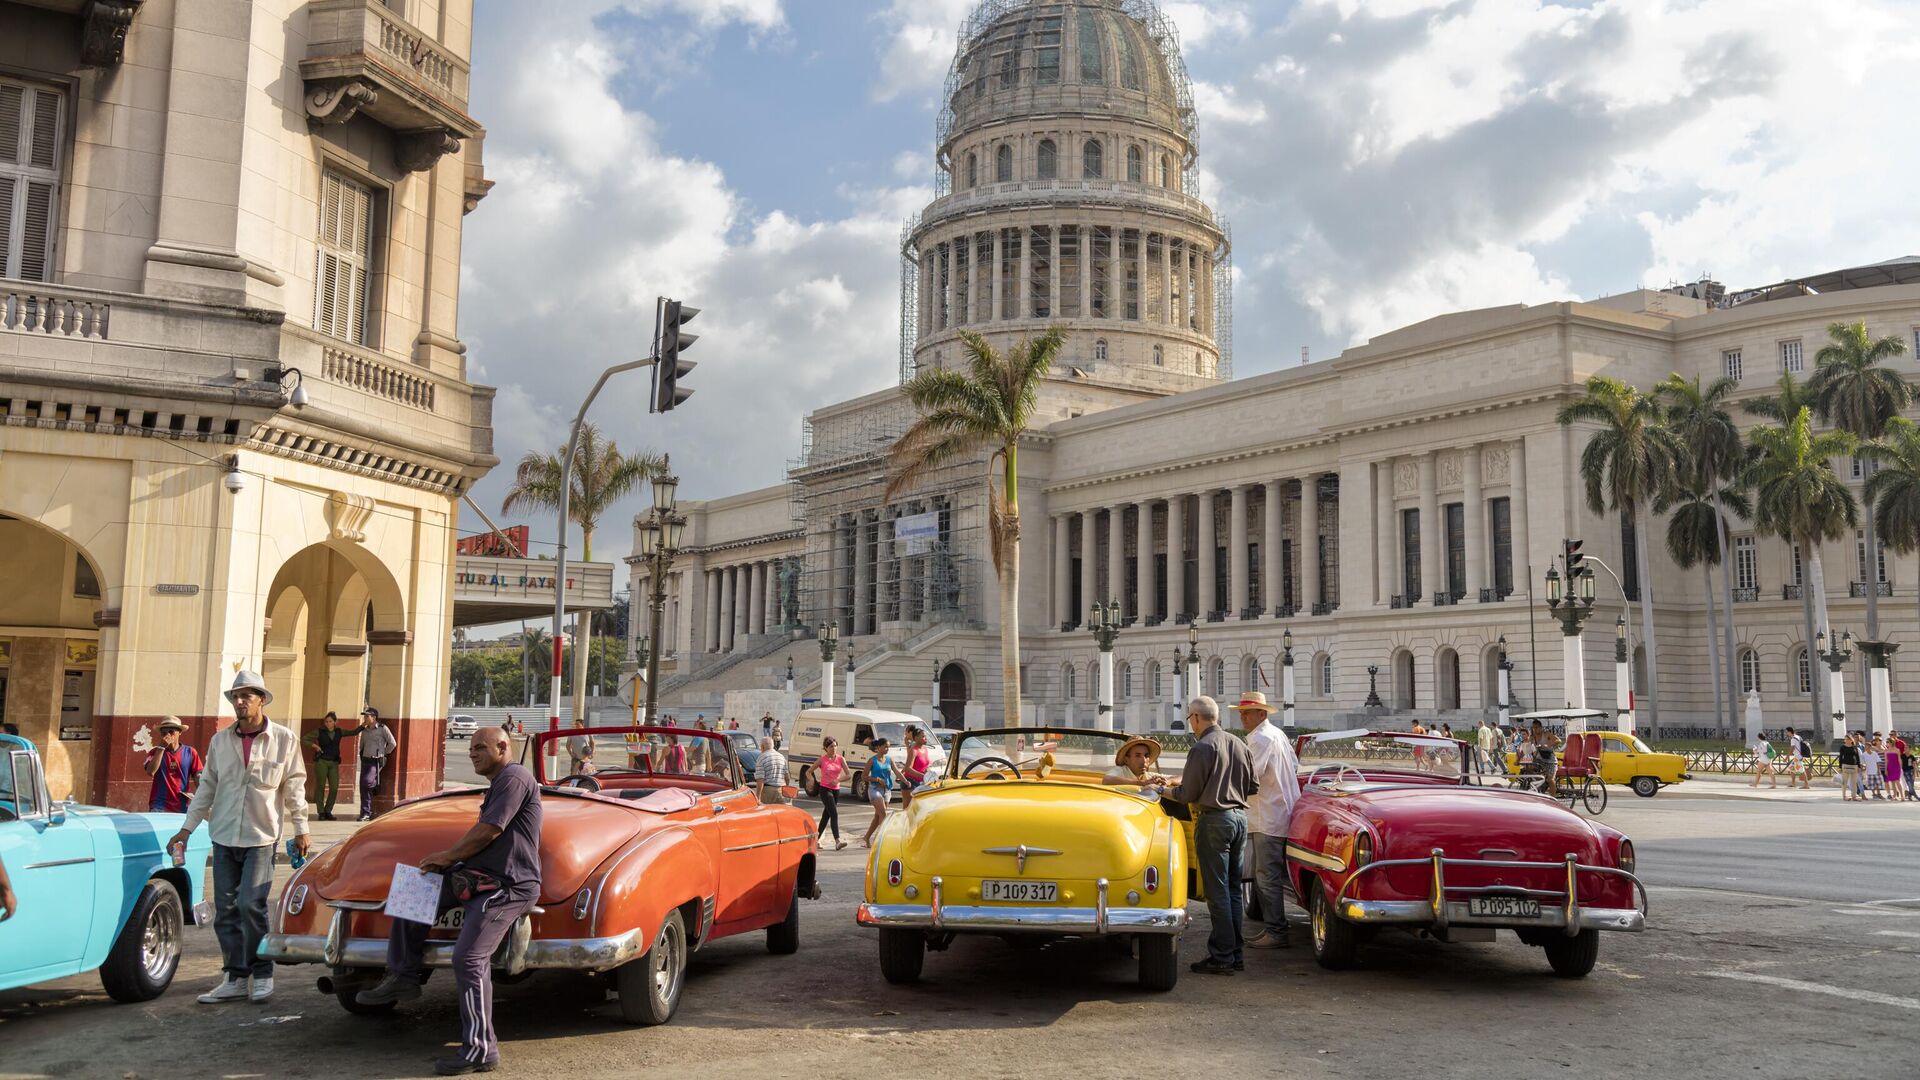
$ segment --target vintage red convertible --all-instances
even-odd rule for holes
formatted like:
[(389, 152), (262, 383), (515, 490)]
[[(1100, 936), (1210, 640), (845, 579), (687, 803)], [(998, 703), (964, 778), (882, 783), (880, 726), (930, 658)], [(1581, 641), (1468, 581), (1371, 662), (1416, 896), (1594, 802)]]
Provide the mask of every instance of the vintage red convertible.
[[(542, 882), (538, 907), (518, 921), (494, 959), (496, 977), (507, 981), (535, 969), (565, 969), (607, 978), (617, 991), (623, 1018), (635, 1024), (663, 1024), (678, 1007), (688, 953), (720, 938), (765, 929), (768, 951), (788, 955), (799, 947), (799, 898), (817, 896), (815, 827), (806, 813), (789, 805), (762, 805), (743, 779), (738, 760), (723, 735), (705, 730), (645, 726), (574, 729), (534, 736), (523, 750), (543, 788)], [(395, 863), (416, 864), (423, 855), (451, 846), (475, 821), (482, 790), (450, 790), (406, 802), (318, 856), (290, 879), (273, 913), (274, 924), (260, 954), (281, 964), (320, 964), (329, 969), (317, 985), (354, 1013), (381, 1012), (392, 1006), (364, 1007), (354, 997), (383, 974), (389, 927), (384, 905)], [(459, 908), (437, 923), (425, 955), (428, 967), (449, 967)], [(595, 772), (554, 777), (570, 759), (562, 743), (577, 736), (592, 740)]]
[(1619, 831), (1580, 817), (1550, 797), (1486, 783), (1474, 770), (1474, 755), (1466, 743), (1441, 737), (1389, 732), (1341, 731), (1298, 737), (1302, 795), (1292, 815), (1286, 853), (1291, 888), (1310, 914), (1312, 946), (1320, 966), (1335, 970), (1353, 964), (1358, 946), (1385, 929), (1403, 929), (1444, 941), (1492, 941), (1500, 929), (1513, 931), (1523, 943), (1541, 947), (1556, 974), (1584, 977), (1596, 964), (1600, 931), (1642, 931), (1645, 925), (1646, 893), (1636, 876), (1633, 844)]

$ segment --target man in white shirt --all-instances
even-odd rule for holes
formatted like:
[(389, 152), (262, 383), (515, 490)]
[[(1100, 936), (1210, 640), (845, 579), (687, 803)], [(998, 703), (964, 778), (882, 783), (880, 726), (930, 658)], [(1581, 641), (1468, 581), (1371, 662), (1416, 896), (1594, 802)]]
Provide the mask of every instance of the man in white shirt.
[(1300, 795), (1295, 752), (1285, 731), (1269, 719), (1275, 710), (1258, 691), (1245, 694), (1238, 705), (1231, 707), (1240, 713), (1252, 762), (1256, 790), (1248, 798), (1248, 831), (1251, 841), (1255, 883), (1264, 928), (1245, 941), (1249, 948), (1272, 949), (1290, 947), (1290, 932), (1285, 913), (1286, 870), (1285, 849), (1292, 810)]
[(267, 905), (273, 872), (274, 852), (286, 818), (294, 829), (293, 847), (304, 857), (309, 849), (304, 765), (297, 734), (269, 720), (263, 710), (273, 699), (257, 672), (240, 671), (226, 694), (235, 712), (236, 722), (214, 734), (207, 749), (205, 767), (183, 825), (167, 845), (183, 844), (202, 822), (208, 823), (212, 840), (215, 931), (223, 952), (223, 982), (197, 1000), (209, 1004), (250, 998), (264, 1003), (273, 993), (273, 961), (258, 958), (258, 948), (268, 929)]
[(1482, 718), (1475, 738), (1481, 762), (1481, 770), (1488, 775), (1505, 775), (1506, 769), (1499, 753), (1500, 738), (1497, 732), (1491, 727), (1486, 719)]

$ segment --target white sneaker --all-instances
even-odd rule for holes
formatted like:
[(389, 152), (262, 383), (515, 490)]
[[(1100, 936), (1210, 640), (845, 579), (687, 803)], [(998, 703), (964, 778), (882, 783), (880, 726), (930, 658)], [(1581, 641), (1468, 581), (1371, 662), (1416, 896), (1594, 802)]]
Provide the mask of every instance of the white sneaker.
[(252, 981), (252, 987), (249, 997), (252, 1002), (259, 1003), (268, 1000), (274, 991), (274, 981), (272, 977), (255, 977)]
[(198, 996), (197, 1001), (204, 1004), (211, 1004), (242, 1000), (249, 996), (247, 980), (228, 977), (220, 984), (210, 991)]

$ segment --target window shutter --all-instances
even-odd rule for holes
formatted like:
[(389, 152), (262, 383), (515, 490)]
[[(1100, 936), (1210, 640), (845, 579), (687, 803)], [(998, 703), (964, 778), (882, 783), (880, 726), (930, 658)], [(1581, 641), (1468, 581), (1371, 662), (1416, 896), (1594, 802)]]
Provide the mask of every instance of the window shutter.
[(15, 196), (16, 181), (12, 178), (0, 176), (0, 276), (10, 276), (10, 261), (12, 249)]
[(33, 94), (33, 118), (29, 148), (28, 163), (35, 168), (51, 170), (57, 168), (58, 144), (61, 99), (58, 94), (37, 89)]
[(55, 185), (45, 181), (26, 181), (18, 277), (28, 280), (47, 281), (51, 261), (52, 219)]
[(315, 281), (315, 305), (314, 326), (318, 332), (364, 345), (367, 334), (366, 319), (367, 278), (370, 267), (372, 191), (337, 174), (322, 173)]
[(0, 276), (45, 281), (52, 273), (59, 185), (59, 150), (64, 99), (58, 92), (0, 79)]
[(16, 85), (0, 84), (0, 163), (14, 164), (20, 161), (20, 136), (24, 126), (25, 88)]

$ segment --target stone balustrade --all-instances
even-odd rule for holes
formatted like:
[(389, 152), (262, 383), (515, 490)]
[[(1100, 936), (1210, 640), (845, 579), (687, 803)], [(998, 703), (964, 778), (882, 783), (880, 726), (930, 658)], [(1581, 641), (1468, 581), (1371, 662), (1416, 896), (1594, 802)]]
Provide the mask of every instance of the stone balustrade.
[(1181, 214), (1214, 227), (1218, 225), (1211, 208), (1202, 200), (1175, 190), (1147, 183), (1107, 179), (1055, 179), (1015, 181), (987, 184), (955, 192), (934, 200), (923, 212), (920, 224), (925, 226), (951, 216), (987, 209), (1030, 203), (1053, 203), (1073, 201), (1138, 208), (1144, 206)]
[(431, 412), (435, 405), (436, 385), (432, 380), (403, 370), (370, 355), (339, 344), (322, 344), (320, 377), (328, 381), (357, 389), (370, 394)]
[(0, 330), (28, 333), (37, 333), (99, 341), (108, 340), (109, 321), (112, 305), (103, 301), (54, 294), (48, 285), (21, 283), (21, 286), (0, 286)]

